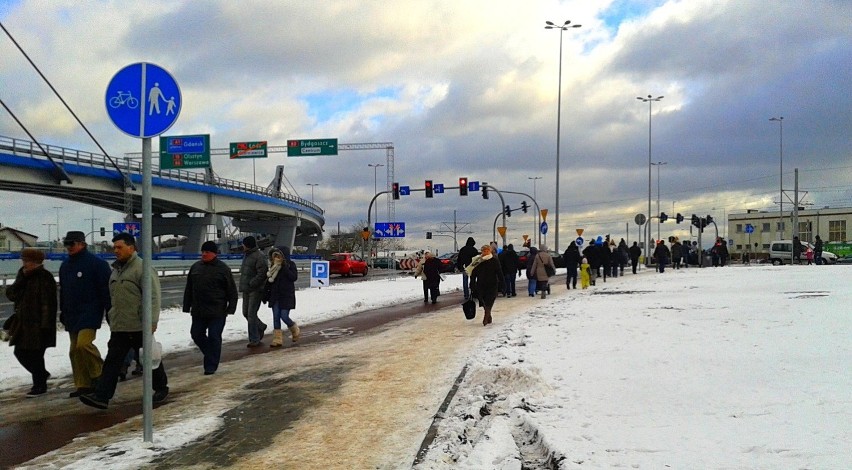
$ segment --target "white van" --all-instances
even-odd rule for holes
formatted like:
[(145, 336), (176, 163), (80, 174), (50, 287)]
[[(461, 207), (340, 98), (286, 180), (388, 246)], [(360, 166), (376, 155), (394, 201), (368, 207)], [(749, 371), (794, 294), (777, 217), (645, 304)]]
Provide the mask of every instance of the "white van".
[[(792, 240), (779, 240), (772, 242), (770, 246), (769, 261), (774, 265), (791, 264), (792, 256)], [(833, 253), (826, 251), (822, 251), (822, 264), (835, 264), (837, 261), (837, 256)], [(803, 263), (806, 263), (806, 257), (805, 252), (809, 246), (813, 251), (814, 246), (807, 242), (802, 242), (802, 247), (801, 259)]]

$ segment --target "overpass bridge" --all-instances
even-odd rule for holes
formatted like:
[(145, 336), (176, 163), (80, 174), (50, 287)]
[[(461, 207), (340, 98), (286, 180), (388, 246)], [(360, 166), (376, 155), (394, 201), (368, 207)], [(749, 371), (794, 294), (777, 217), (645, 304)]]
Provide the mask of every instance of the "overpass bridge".
[[(258, 233), (268, 235), (276, 245), (305, 246), (312, 253), (321, 239), (325, 220), (322, 209), (312, 202), (282, 191), (280, 167), (275, 185), (260, 187), (216, 176), (212, 171), (197, 172), (175, 169), (163, 169), (152, 163), (152, 206), (153, 220), (152, 235), (182, 235), (188, 238), (183, 250), (197, 254), (206, 238), (208, 226), (221, 224), (221, 217), (231, 218), (231, 224), (244, 233)], [(39, 144), (30, 141), (0, 136), (0, 190), (41, 195), (83, 203), (124, 213), (126, 222), (141, 221), (142, 189), (142, 163), (129, 159), (118, 159), (75, 149)]]

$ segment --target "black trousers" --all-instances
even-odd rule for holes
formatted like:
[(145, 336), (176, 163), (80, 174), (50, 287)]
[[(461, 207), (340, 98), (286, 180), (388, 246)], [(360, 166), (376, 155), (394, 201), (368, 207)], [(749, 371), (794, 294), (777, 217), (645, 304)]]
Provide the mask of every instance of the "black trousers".
[[(95, 394), (101, 400), (108, 401), (113, 398), (118, 380), (118, 376), (128, 352), (134, 348), (141, 348), (143, 336), (142, 331), (136, 332), (112, 332), (108, 344), (108, 351), (103, 366), (102, 374), (97, 383)], [(168, 381), (162, 360), (159, 366), (153, 370), (153, 391), (168, 391)]]
[(46, 348), (32, 349), (25, 349), (15, 346), (14, 349), (14, 354), (19, 362), (32, 376), (33, 388), (46, 388), (46, 384), (47, 380), (50, 375), (45, 367), (44, 355), (45, 355)]

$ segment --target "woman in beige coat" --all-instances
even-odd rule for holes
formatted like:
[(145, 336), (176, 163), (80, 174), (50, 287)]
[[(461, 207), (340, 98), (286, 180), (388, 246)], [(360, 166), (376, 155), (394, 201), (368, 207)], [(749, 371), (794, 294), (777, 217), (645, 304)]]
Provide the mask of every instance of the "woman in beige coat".
[(542, 292), (542, 298), (544, 298), (549, 290), (548, 282), (550, 277), (547, 272), (546, 266), (549, 266), (555, 273), (555, 264), (547, 249), (548, 249), (546, 245), (542, 245), (535, 257), (530, 271), (537, 281), (537, 285), (536, 288)]

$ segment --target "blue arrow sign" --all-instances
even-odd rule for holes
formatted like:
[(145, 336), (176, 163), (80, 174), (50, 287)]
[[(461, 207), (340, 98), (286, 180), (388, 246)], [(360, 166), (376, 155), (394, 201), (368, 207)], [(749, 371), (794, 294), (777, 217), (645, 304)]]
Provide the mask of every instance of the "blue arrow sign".
[(400, 186), (399, 189), (399, 194), (407, 196), (410, 195), (410, 187), (408, 186)]
[(180, 112), (182, 103), (180, 90), (174, 78), (165, 70), (154, 64), (142, 62), (129, 65), (117, 72), (112, 78), (106, 90), (105, 104), (108, 115), (115, 125), (123, 132), (133, 137), (148, 138), (162, 134), (174, 124)]
[(477, 181), (469, 181), (468, 183), (468, 187), (469, 191), (474, 192), (479, 191), (480, 189), (480, 183)]
[(388, 222), (382, 223), (376, 222), (373, 233), (373, 238), (396, 238), (405, 236), (405, 222)]
[(547, 233), (548, 229), (548, 226), (546, 222), (541, 222), (540, 227), (540, 231), (542, 235), (548, 234)]
[(433, 187), (433, 192), (436, 194), (440, 194), (444, 193), (444, 184), (439, 184), (441, 183), (437, 184), (434, 184)]
[(138, 222), (128, 222), (124, 223), (113, 223), (113, 234), (116, 235), (120, 233), (128, 233), (137, 238), (140, 234), (141, 228), (141, 224)]
[(584, 240), (582, 237), (578, 237), (575, 241), (575, 242), (577, 246), (581, 246), (584, 244)]
[(753, 225), (749, 224), (746, 224), (745, 229), (745, 233), (749, 233), (749, 234), (754, 232), (754, 228)]

